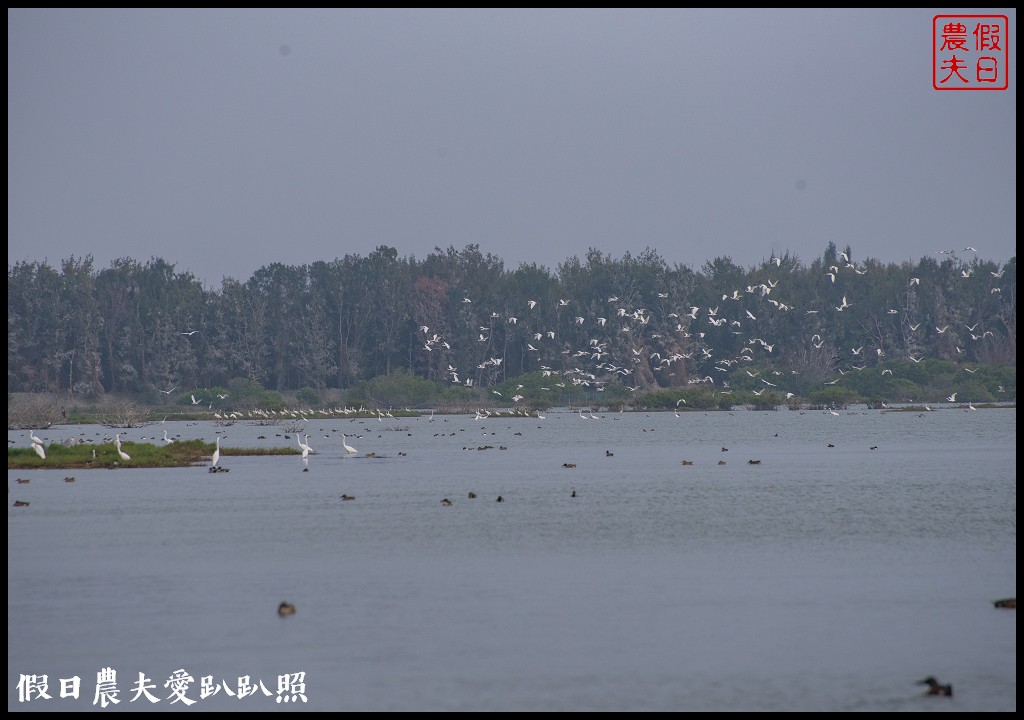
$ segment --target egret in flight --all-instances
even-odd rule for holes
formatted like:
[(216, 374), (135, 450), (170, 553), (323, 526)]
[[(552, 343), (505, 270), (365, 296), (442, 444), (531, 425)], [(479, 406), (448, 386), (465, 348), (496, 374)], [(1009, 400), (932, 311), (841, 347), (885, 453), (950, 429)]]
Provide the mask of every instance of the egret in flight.
[(303, 459), (307, 458), (309, 453), (312, 452), (312, 448), (308, 443), (309, 434), (305, 435), (306, 442), (304, 443), (300, 437), (296, 433), (296, 438), (299, 446), (302, 451), (302, 455)]

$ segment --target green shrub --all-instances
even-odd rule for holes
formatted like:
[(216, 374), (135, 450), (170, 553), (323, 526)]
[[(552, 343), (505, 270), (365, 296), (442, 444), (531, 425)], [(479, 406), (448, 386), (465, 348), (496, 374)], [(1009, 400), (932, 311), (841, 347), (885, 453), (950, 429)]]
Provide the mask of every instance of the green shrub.
[(298, 390), (296, 394), (296, 399), (299, 403), (313, 407), (321, 405), (321, 401), (319, 393), (313, 388), (307, 386)]

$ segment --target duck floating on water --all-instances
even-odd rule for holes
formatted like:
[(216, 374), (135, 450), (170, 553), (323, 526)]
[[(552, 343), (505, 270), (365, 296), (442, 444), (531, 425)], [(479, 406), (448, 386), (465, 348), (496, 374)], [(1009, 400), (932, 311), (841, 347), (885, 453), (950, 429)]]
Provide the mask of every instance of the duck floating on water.
[(999, 608), (1016, 609), (1016, 598), (1005, 598), (993, 601), (994, 607)]
[(279, 606), (278, 611), (279, 616), (283, 617), (293, 615), (296, 613), (296, 609), (294, 605), (290, 603), (286, 602), (282, 602)]
[(927, 685), (928, 689), (925, 695), (944, 696), (953, 697), (953, 689), (951, 684), (942, 684), (933, 676), (929, 676), (917, 682), (920, 685)]

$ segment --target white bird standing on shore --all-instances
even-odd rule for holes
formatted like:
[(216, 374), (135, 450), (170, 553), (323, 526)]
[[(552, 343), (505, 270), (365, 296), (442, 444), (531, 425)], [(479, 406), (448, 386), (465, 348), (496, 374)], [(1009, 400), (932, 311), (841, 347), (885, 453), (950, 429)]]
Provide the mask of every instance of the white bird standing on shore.
[(122, 460), (126, 461), (131, 459), (130, 455), (122, 450), (119, 432), (116, 436), (116, 449), (119, 456)]

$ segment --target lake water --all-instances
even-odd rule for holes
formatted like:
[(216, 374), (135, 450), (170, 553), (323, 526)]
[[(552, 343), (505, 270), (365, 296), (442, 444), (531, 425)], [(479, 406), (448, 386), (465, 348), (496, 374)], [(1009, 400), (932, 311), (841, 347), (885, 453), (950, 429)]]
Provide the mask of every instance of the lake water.
[[(879, 412), (860, 408), (833, 415), (819, 411), (597, 414), (551, 411), (544, 419), (449, 417), (371, 420), (314, 419), (302, 424), (314, 451), (305, 467), (300, 456), (221, 457), (230, 472), (208, 473), (206, 466), (171, 470), (8, 471), (8, 709), (14, 711), (92, 711), (99, 671), (114, 668), (120, 702), (105, 711), (173, 711), (185, 709), (168, 680), (180, 669), (195, 681), (176, 686), (203, 711), (1016, 711), (1016, 614), (991, 602), (1016, 595), (1016, 409)], [(297, 446), (285, 426), (169, 422), (122, 432), (122, 441), (147, 441), (163, 435), (222, 439), (222, 448)], [(98, 442), (114, 435), (107, 427), (71, 425), (38, 433), (51, 442), (73, 435)], [(47, 676), (50, 699), (18, 696), (22, 675)], [(954, 698), (926, 697), (917, 681), (929, 674), (954, 685)], [(149, 679), (156, 702), (133, 698), (140, 673)], [(79, 697), (61, 697), (61, 679), (81, 677)], [(297, 606), (293, 617), (277, 616), (282, 600)], [(259, 692), (238, 698), (240, 676)], [(9, 432), (9, 441), (27, 446), (27, 432)], [(204, 676), (220, 690), (202, 698)], [(341, 432), (359, 452), (344, 453)]]

